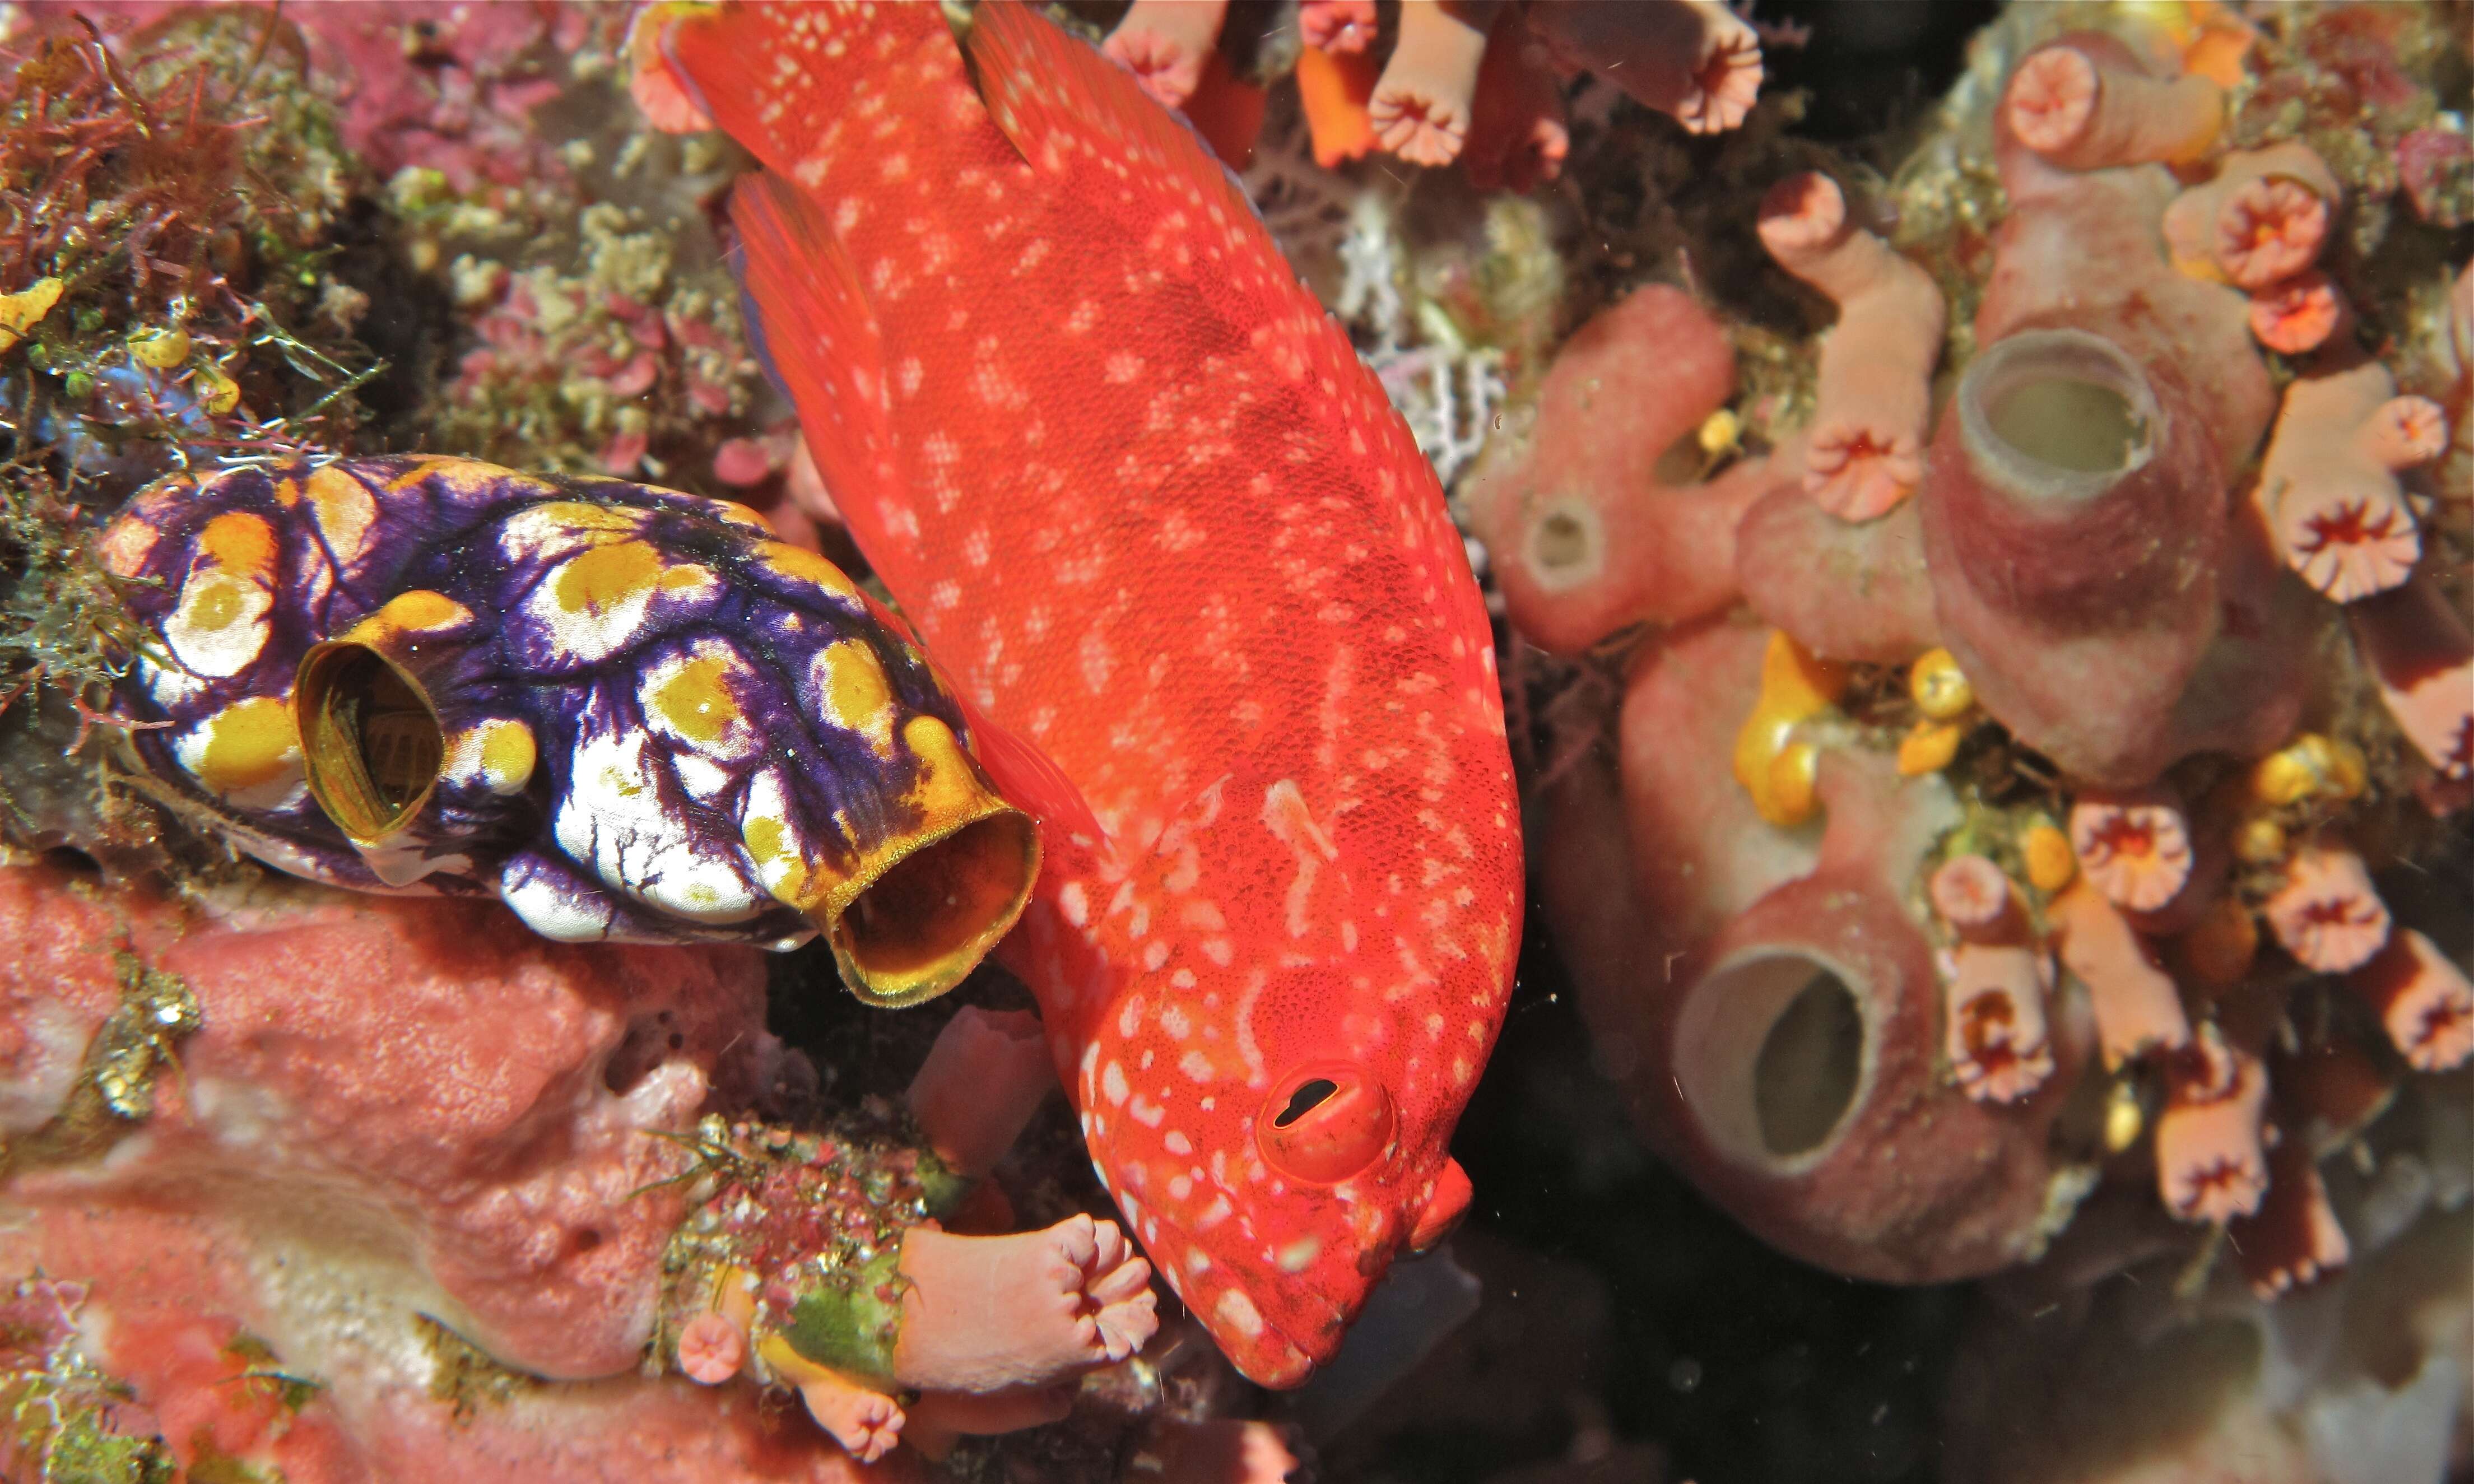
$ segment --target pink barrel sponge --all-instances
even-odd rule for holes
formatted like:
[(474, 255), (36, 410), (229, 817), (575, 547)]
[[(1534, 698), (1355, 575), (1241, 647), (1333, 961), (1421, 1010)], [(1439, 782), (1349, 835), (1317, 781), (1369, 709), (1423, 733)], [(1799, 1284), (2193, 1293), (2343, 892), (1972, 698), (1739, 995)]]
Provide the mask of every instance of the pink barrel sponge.
[(1779, 481), (1765, 461), (1743, 462), (1706, 481), (1698, 476), (1706, 456), (1691, 436), (1734, 392), (1734, 358), (1722, 327), (1690, 295), (1669, 285), (1647, 285), (1593, 318), (1570, 338), (1548, 372), (1526, 428), (1492, 440), (1464, 487), (1475, 527), (1487, 546), (1513, 621), (1535, 645), (1558, 653), (1579, 652), (1632, 622), (1676, 622), (1716, 610), (1735, 597), (1734, 528), (1748, 505)]

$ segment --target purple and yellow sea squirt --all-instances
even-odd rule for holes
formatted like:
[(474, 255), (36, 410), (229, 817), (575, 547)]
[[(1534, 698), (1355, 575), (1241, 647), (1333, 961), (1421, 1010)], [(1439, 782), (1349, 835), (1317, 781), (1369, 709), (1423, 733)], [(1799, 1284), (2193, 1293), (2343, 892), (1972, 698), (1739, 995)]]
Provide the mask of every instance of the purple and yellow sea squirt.
[(1040, 856), (1034, 827), (991, 789), (968, 750), (962, 716), (922, 659), (836, 567), (771, 537), (758, 516), (726, 503), (622, 482), (537, 477), (462, 459), (382, 458), (249, 467), (166, 480), (140, 497), (109, 531), (104, 547), (154, 645), (136, 656), (121, 688), (137, 765), (163, 798), (279, 868), (353, 889), (497, 895), (539, 934), (561, 940), (739, 941), (788, 949), (824, 933), (852, 989), (872, 1004), (909, 1004), (950, 989), (1013, 924)]

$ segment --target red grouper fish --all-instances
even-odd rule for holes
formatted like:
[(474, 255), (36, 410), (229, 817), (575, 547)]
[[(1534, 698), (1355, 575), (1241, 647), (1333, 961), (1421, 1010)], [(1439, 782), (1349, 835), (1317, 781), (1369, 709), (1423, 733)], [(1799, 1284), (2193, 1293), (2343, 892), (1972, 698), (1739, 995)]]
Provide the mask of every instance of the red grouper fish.
[(968, 707), (990, 775), (1041, 819), (1048, 854), (1031, 907), (1000, 956), (1031, 987), (1097, 1168), (1157, 1267), (1249, 1376), (1295, 1386), (1326, 1358), (1395, 1253), (1437, 1241), (1471, 1197), (1446, 1142), (1501, 1025), (1522, 914), (1517, 807), (1487, 615), (1434, 474), (1345, 335), (1298, 280), (1235, 182), (1191, 133), (1096, 51), (1022, 8), (982, 4), (959, 40), (935, 4), (754, 4), (691, 9), (667, 25), (660, 64), (769, 168), (737, 189), (746, 287), (813, 456), (863, 551)]

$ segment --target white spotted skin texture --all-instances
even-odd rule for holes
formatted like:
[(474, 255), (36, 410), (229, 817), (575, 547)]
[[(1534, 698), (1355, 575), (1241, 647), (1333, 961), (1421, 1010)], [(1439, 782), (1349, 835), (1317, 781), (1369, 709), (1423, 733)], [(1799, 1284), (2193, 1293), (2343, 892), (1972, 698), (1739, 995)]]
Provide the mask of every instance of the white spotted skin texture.
[[(732, 6), (679, 19), (664, 36), (666, 63), (774, 174), (739, 189), (751, 297), (813, 452), (865, 553), (969, 706), (1055, 763), (1104, 833), (1095, 838), (1071, 807), (1046, 811), (1047, 865), (1031, 910), (1001, 954), (1032, 985), (1097, 1166), (1155, 1264), (1249, 1376), (1293, 1386), (1321, 1362), (1446, 1180), (1447, 1138), (1500, 1027), (1521, 920), (1518, 820), (1487, 617), (1434, 476), (1379, 388), (1202, 146), (1110, 64), (1023, 11), (983, 5), (969, 36), (979, 88), (934, 6)], [(1262, 1159), (1254, 1127), (1285, 1073), (1337, 1058), (1380, 1084), (1397, 1114), (1395, 1135), (1361, 1172), (1338, 1182), (1289, 1178)]]

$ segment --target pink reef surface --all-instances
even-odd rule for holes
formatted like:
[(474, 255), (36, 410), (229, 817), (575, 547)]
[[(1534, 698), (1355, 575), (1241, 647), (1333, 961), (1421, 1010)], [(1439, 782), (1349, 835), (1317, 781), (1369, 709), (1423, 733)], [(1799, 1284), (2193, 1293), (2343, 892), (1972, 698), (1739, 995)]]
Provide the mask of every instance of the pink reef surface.
[[(747, 1101), (788, 1072), (779, 1044), (764, 1032), (762, 962), (746, 950), (553, 945), (494, 908), (269, 887), (198, 905), (103, 888), (44, 865), (0, 865), (0, 1096), (17, 1219), (0, 1236), (8, 1271), (75, 1276), (85, 1360), (134, 1393), (118, 1424), (133, 1436), (158, 1430), (186, 1467), (211, 1451), (281, 1469), (292, 1484), (370, 1478), (638, 1479), (652, 1461), (699, 1480), (830, 1480), (852, 1471), (832, 1441), (746, 1390), (716, 1399), (682, 1378), (637, 1375), (656, 1320), (664, 1249), (685, 1211), (674, 1147), (652, 1134), (687, 1132), (708, 1098)], [(152, 1058), (115, 1061), (87, 1049), (123, 1044), (182, 994), (191, 1007)], [(295, 1408), (233, 1379), (252, 1368), (317, 1379)], [(117, 1071), (133, 1071), (153, 1105), (143, 1119), (121, 1117), (104, 1100)], [(516, 1373), (602, 1380), (553, 1386)]]

